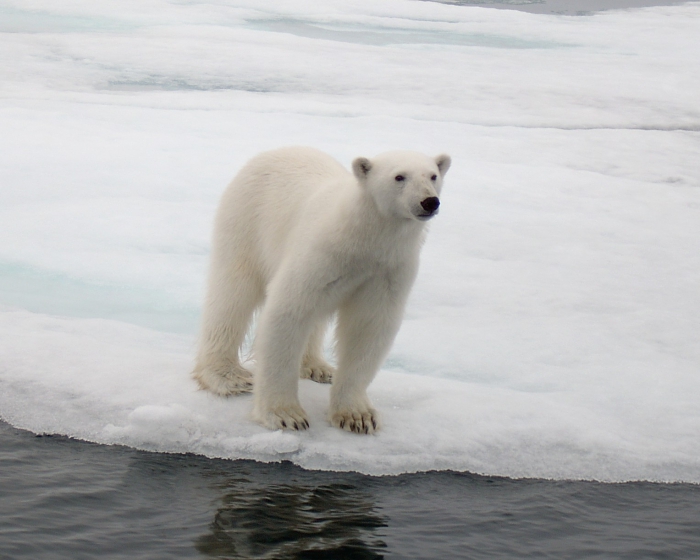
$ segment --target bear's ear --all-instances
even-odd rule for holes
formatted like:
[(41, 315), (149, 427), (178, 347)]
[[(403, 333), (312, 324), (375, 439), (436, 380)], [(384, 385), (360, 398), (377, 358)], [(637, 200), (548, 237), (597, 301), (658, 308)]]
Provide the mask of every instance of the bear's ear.
[(451, 165), (451, 160), (450, 155), (442, 154), (435, 157), (435, 161), (437, 165), (441, 175), (444, 177), (446, 173), (449, 169)]
[(352, 166), (355, 177), (361, 181), (362, 181), (366, 178), (372, 166), (370, 160), (364, 157), (358, 157), (353, 161)]

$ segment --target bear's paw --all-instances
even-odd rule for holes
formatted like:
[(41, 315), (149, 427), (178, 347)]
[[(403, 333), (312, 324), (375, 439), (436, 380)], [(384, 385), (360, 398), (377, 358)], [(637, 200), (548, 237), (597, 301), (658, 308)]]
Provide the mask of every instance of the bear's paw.
[(239, 365), (231, 365), (224, 367), (207, 367), (199, 368), (192, 374), (202, 390), (206, 390), (221, 396), (226, 396), (242, 394), (251, 392), (253, 388), (253, 376), (251, 372)]
[(332, 426), (337, 427), (346, 431), (361, 434), (373, 434), (380, 429), (380, 425), (377, 411), (372, 408), (369, 407), (365, 408), (358, 408), (354, 410), (344, 409), (331, 413), (330, 418), (330, 422)]
[(332, 382), (334, 368), (329, 364), (323, 360), (317, 359), (305, 359), (302, 365), (300, 378), (305, 379), (309, 379), (318, 383), (324, 383), (328, 384)]
[(296, 404), (287, 404), (268, 409), (263, 411), (257, 410), (254, 413), (254, 419), (265, 427), (274, 430), (280, 429), (301, 431), (309, 428), (309, 424), (306, 413), (300, 405)]

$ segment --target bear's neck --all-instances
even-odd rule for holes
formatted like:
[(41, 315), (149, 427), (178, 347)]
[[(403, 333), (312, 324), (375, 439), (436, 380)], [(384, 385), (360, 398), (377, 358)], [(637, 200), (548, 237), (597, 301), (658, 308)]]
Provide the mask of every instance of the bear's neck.
[(387, 216), (381, 213), (371, 195), (364, 190), (359, 190), (352, 204), (344, 207), (349, 210), (343, 221), (347, 220), (346, 223), (347, 231), (358, 244), (366, 244), (371, 247), (384, 246), (387, 252), (414, 253), (419, 250), (425, 236), (426, 223), (411, 219), (397, 216)]

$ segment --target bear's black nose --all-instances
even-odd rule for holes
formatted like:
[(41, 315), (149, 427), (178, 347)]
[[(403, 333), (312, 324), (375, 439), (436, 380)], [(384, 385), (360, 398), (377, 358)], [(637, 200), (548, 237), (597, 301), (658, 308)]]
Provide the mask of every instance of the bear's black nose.
[(440, 205), (439, 197), (429, 197), (421, 201), (421, 205), (424, 210), (430, 213), (434, 213)]

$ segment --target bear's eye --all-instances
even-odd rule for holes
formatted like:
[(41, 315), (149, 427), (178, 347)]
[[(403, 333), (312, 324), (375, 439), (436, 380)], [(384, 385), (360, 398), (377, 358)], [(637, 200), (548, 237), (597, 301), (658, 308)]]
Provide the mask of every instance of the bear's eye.
[(402, 175), (398, 175), (395, 177), (395, 181), (400, 182), (404, 181), (405, 179), (406, 178)]
[(433, 174), (431, 177), (432, 182), (433, 181), (436, 181), (437, 177), (437, 175)]

